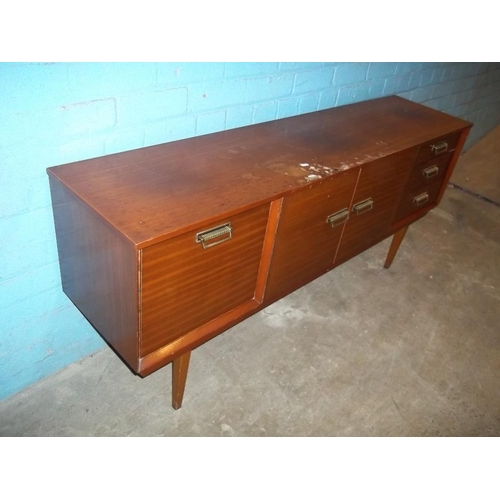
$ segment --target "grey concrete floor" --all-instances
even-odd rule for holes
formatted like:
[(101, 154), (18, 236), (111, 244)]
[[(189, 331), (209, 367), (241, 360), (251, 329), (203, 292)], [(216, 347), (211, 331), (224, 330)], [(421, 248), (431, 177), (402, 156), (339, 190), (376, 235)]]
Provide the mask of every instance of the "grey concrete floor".
[(175, 412), (170, 405), (170, 365), (144, 379), (134, 376), (108, 347), (0, 403), (0, 436), (500, 436), (500, 207), (449, 188), (441, 205), (410, 228), (390, 271), (382, 268), (389, 243), (388, 239), (193, 351), (183, 407)]

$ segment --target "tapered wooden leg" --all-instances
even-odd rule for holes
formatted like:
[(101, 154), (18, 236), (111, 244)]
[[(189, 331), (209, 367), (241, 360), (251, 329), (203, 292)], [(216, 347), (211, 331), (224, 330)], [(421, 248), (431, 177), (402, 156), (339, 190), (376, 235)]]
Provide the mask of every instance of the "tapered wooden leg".
[(394, 236), (390, 246), (384, 266), (387, 270), (390, 267), (397, 252), (405, 236), (407, 230), (409, 226), (406, 226), (394, 234)]
[(191, 351), (189, 351), (172, 361), (172, 407), (177, 410), (181, 407), (183, 398), (189, 364)]

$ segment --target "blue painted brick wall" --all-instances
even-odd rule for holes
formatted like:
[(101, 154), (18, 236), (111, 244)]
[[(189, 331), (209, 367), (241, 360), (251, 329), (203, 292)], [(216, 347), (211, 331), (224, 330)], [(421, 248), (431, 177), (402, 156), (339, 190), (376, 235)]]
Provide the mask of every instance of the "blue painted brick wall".
[(0, 279), (0, 400), (102, 347), (103, 342), (61, 291), (55, 238), (46, 168), (54, 165), (271, 120), (388, 95), (396, 94), (474, 122), (466, 148), (500, 123), (500, 63), (368, 63), (266, 62), (256, 63), (65, 63), (48, 64), (0, 63), (0, 187), (0, 247), (2, 258)]

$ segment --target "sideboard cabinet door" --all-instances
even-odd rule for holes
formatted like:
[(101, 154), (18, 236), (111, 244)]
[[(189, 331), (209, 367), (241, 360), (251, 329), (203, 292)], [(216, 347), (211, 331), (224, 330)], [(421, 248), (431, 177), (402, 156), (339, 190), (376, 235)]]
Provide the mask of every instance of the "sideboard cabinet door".
[(140, 355), (145, 356), (200, 326), (253, 299), (254, 295), (270, 206), (266, 204), (253, 209), (143, 249), (141, 259), (141, 322)]
[(336, 266), (374, 245), (390, 235), (392, 218), (411, 168), (416, 152), (413, 148), (371, 162), (367, 165), (362, 167), (360, 176), (350, 211), (351, 215), (344, 232), (335, 260)]
[(288, 197), (284, 198), (272, 258), (265, 298), (265, 302), (272, 302), (302, 286), (328, 271), (332, 267), (335, 254), (346, 221), (349, 216), (349, 208), (360, 169), (355, 169), (339, 173), (323, 181), (318, 181)]

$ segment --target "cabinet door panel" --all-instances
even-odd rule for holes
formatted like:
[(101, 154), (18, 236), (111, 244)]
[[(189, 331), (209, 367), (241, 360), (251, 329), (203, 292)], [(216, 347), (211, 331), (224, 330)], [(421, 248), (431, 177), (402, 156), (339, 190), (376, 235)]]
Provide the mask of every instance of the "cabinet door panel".
[[(229, 311), (253, 299), (256, 285), (269, 209), (267, 204), (146, 248), (142, 252), (141, 340), (140, 353), (144, 356)], [(196, 242), (204, 232), (207, 239)], [(227, 223), (231, 223), (231, 233), (225, 227)]]
[(408, 177), (411, 165), (416, 153), (415, 149), (411, 149), (371, 162), (362, 168), (351, 208), (351, 216), (346, 226), (335, 260), (335, 265), (340, 264), (384, 239), (392, 233), (390, 225), (404, 185)]
[(333, 260), (345, 223), (342, 219), (342, 213), (332, 224), (327, 222), (328, 217), (349, 208), (357, 179), (359, 174), (359, 169), (353, 169), (333, 176), (320, 182), (313, 183), (308, 189), (304, 189), (284, 199), (278, 227), (265, 296), (265, 302), (276, 300), (309, 282), (332, 268)]

